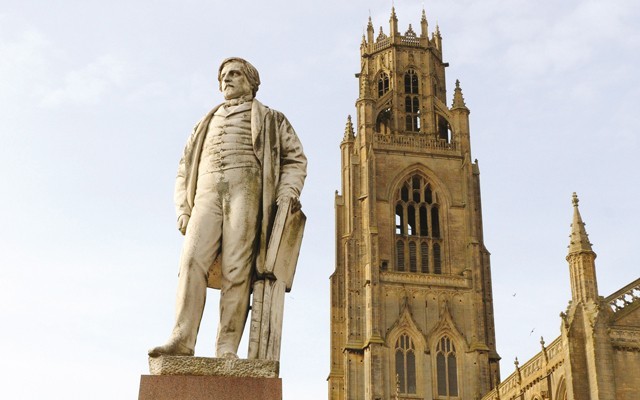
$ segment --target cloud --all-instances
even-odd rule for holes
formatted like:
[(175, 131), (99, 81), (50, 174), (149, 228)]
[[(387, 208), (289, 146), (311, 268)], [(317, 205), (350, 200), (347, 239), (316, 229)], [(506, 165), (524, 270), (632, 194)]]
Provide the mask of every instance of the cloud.
[[(67, 105), (92, 105), (97, 103), (110, 93), (124, 85), (127, 79), (130, 68), (122, 59), (112, 54), (103, 54), (87, 60), (66, 53), (64, 47), (50, 41), (42, 31), (22, 20), (6, 15), (0, 15), (0, 105), (5, 111), (33, 105), (52, 107)], [(60, 69), (60, 59), (81, 64), (78, 66), (68, 66), (68, 70)]]
[(126, 79), (126, 74), (127, 70), (125, 62), (112, 55), (104, 55), (84, 66), (66, 73), (63, 84), (59, 87), (48, 91), (43, 95), (42, 104), (46, 106), (59, 106), (63, 104), (87, 104), (92, 105), (97, 103), (115, 89), (122, 87)]
[(29, 98), (36, 93), (44, 82), (47, 66), (46, 54), (50, 44), (42, 34), (34, 28), (26, 26), (20, 29), (5, 15), (0, 15), (0, 64), (0, 105), (4, 108), (11, 106), (17, 98)]

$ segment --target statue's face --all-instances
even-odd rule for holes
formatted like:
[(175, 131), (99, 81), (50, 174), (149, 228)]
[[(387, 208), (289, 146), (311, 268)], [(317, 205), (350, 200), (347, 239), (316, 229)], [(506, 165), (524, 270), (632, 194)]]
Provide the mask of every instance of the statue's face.
[(222, 92), (226, 100), (234, 99), (246, 95), (252, 94), (252, 89), (246, 77), (241, 68), (242, 64), (236, 61), (231, 61), (224, 65), (220, 75)]

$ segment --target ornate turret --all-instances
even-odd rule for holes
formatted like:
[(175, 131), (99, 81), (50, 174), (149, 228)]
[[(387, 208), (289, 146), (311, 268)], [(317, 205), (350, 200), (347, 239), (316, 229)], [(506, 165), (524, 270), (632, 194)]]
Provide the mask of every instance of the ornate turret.
[(399, 34), (398, 33), (398, 20), (395, 12), (395, 8), (393, 7), (392, 6), (391, 14), (389, 22), (390, 22), (390, 37), (394, 37)]
[(373, 26), (371, 17), (370, 16), (368, 21), (367, 28), (367, 42), (369, 43), (373, 43), (374, 41), (374, 35), (375, 31)]
[(585, 226), (579, 211), (578, 205), (579, 201), (577, 194), (573, 192), (572, 201), (574, 209), (571, 227), (569, 250), (568, 254), (566, 258), (569, 264), (571, 280), (572, 298), (574, 303), (580, 302), (595, 301), (598, 299), (598, 293), (596, 276), (595, 271), (595, 262), (596, 254), (592, 249), (592, 245), (589, 241)]
[(425, 10), (423, 8), (422, 12), (421, 23), (421, 33), (420, 37), (423, 38), (428, 38), (428, 24)]

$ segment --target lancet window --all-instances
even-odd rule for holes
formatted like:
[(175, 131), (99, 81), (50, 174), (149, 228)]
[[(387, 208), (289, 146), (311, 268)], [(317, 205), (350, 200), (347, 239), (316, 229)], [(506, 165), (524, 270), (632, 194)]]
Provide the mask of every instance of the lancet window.
[(378, 97), (382, 97), (383, 95), (389, 91), (389, 75), (383, 72), (382, 72), (379, 77), (378, 82)]
[(444, 397), (446, 398), (458, 396), (458, 372), (456, 352), (454, 344), (448, 336), (443, 336), (438, 343), (436, 350), (436, 363), (437, 385), (437, 392), (439, 397)]
[(418, 76), (414, 69), (409, 69), (405, 74), (404, 78), (405, 94), (405, 109), (406, 131), (417, 132), (420, 130), (420, 108), (418, 94), (419, 86)]
[(443, 255), (442, 253), (443, 243), (440, 220), (441, 216), (441, 207), (437, 200), (437, 194), (433, 189), (431, 184), (421, 175), (415, 174), (404, 181), (396, 193), (395, 212), (395, 270), (401, 272), (442, 274)]
[(395, 351), (395, 366), (398, 391), (402, 394), (416, 394), (416, 355), (414, 343), (410, 337), (406, 334), (402, 334), (396, 342)]

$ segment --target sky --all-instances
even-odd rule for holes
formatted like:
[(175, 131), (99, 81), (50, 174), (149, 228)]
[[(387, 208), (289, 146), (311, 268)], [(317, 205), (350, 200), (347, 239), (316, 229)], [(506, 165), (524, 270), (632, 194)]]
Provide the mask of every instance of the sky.
[[(334, 193), (339, 187), (339, 145), (358, 94), (359, 46), (369, 16), (388, 33), (391, 1), (366, 0), (284, 1), (123, 1), (63, 0), (49, 3), (3, 0), (0, 9), (0, 207), (5, 210), (0, 219), (0, 342), (5, 343), (0, 371), (0, 399), (137, 399), (140, 375), (148, 373), (146, 349), (164, 343), (172, 327), (181, 237), (176, 228), (172, 196), (176, 169), (185, 141), (196, 121), (221, 99), (215, 75), (220, 62), (228, 56), (243, 56), (259, 69), (262, 83), (257, 97), (265, 104), (284, 112), (298, 133), (310, 163), (302, 199), (307, 225), (293, 290), (286, 296), (281, 371), (285, 399), (326, 399), (329, 368), (329, 277), (334, 269)], [(459, 79), (470, 114), (472, 155), (480, 164), (485, 243), (491, 254), (496, 330), (503, 380), (513, 371), (513, 358), (524, 361), (539, 351), (541, 335), (549, 343), (560, 334), (560, 315), (571, 297), (566, 256), (574, 190), (580, 196), (580, 209), (595, 252), (600, 295), (607, 296), (640, 276), (637, 253), (640, 227), (638, 165), (640, 121), (640, 2), (621, 0), (483, 0), (395, 0), (400, 32), (418, 27), (424, 6), (431, 31), (438, 23), (442, 34), (450, 105), (455, 79)], [(217, 292), (210, 291), (195, 355), (213, 356), (217, 313)]]

